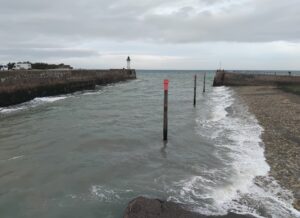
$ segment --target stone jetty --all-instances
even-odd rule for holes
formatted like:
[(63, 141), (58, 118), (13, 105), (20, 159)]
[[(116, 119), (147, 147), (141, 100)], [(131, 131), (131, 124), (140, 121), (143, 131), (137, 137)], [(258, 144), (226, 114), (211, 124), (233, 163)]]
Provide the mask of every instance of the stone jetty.
[(218, 70), (216, 73), (213, 84), (213, 86), (224, 86), (222, 85), (229, 86), (252, 86), (273, 85), (283, 85), (287, 84), (290, 85), (295, 84), (299, 84), (300, 86), (300, 76), (295, 76), (283, 75), (279, 75), (263, 74), (252, 74), (235, 72), (231, 72), (222, 70)]
[(110, 70), (26, 70), (6, 71), (0, 72), (0, 107), (3, 107), (21, 103), (34, 99), (36, 97), (42, 97), (70, 93), (77, 91), (89, 89), (94, 89), (96, 85), (103, 85), (136, 78), (136, 70), (116, 69), (112, 69)]

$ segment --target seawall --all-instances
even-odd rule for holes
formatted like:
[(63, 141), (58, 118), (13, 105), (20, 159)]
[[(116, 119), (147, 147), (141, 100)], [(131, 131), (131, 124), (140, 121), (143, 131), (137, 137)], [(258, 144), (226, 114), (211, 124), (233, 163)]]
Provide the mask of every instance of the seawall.
[(31, 100), (37, 97), (51, 96), (55, 95), (64, 94), (87, 89), (94, 89), (96, 85), (103, 85), (127, 80), (136, 78), (136, 70), (116, 69), (112, 69), (110, 70), (21, 70), (0, 72), (0, 107), (3, 107), (17, 104)]
[(249, 86), (270, 85), (279, 85), (290, 84), (288, 85), (295, 84), (299, 84), (300, 86), (300, 76), (292, 76), (274, 75), (252, 74), (247, 74), (235, 72), (219, 71), (217, 71), (214, 80), (213, 86)]

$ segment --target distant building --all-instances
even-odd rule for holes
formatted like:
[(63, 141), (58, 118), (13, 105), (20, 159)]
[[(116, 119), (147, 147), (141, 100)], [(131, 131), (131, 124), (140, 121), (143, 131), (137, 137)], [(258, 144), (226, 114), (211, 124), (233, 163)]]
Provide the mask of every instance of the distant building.
[(129, 56), (128, 55), (127, 62), (127, 69), (131, 69), (131, 65), (130, 67), (131, 63), (131, 60)]
[(13, 66), (13, 70), (28, 70), (32, 68), (30, 63), (16, 63), (14, 67)]

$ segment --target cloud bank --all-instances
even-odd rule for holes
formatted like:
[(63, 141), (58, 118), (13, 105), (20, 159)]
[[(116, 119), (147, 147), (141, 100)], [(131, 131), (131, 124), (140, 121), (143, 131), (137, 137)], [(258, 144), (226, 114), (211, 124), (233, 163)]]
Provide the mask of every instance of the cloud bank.
[(300, 2), (296, 0), (283, 1), (277, 0), (145, 0), (76, 0), (54, 0), (50, 1), (32, 0), (1, 0), (0, 15), (0, 62), (21, 60), (66, 62), (79, 67), (123, 67), (125, 55), (132, 55), (136, 61), (136, 66), (143, 68), (168, 68), (195, 69), (216, 68), (220, 59), (230, 68), (299, 68), (300, 66), (291, 61), (300, 57), (299, 45), (300, 41), (300, 30), (297, 26), (300, 22)]

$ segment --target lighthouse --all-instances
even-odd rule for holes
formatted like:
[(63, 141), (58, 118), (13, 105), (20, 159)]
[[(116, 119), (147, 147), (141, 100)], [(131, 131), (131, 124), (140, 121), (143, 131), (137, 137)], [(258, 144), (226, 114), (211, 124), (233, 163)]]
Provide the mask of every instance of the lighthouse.
[(131, 60), (129, 56), (128, 55), (127, 62), (127, 69), (131, 69), (130, 64)]

